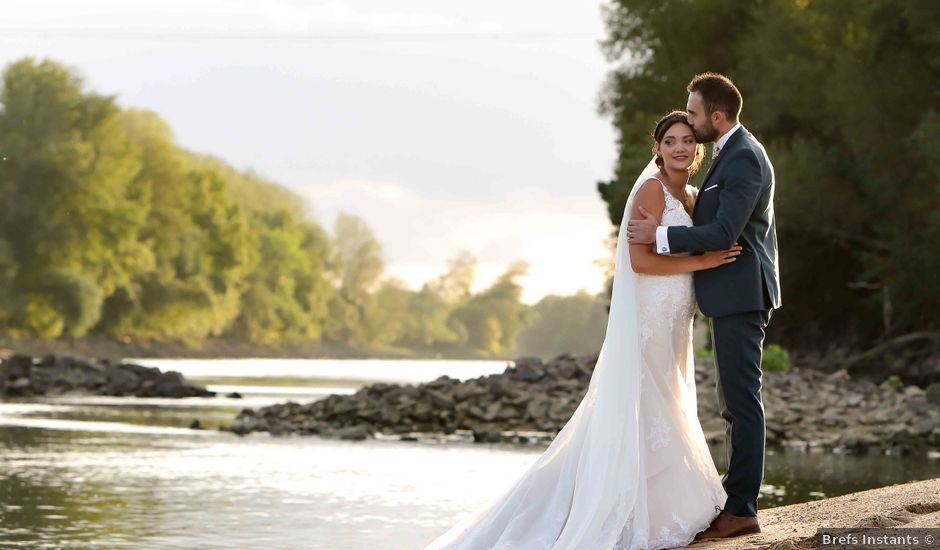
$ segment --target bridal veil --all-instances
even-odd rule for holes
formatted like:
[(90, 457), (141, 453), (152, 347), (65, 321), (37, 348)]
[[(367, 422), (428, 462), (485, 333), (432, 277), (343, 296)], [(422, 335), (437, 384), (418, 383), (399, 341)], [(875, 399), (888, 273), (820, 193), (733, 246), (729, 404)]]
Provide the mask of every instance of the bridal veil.
[(632, 548), (631, 540), (620, 540), (626, 528), (640, 546), (644, 546), (649, 532), (648, 518), (641, 508), (646, 502), (644, 453), (638, 452), (640, 441), (639, 417), (641, 362), (635, 274), (632, 270), (626, 233), (627, 221), (637, 189), (658, 169), (652, 159), (637, 178), (626, 204), (617, 240), (613, 285), (606, 334), (586, 393), (570, 419), (539, 458), (502, 496), (463, 519), (429, 545), (426, 550), (449, 549), (482, 550), (568, 550)]

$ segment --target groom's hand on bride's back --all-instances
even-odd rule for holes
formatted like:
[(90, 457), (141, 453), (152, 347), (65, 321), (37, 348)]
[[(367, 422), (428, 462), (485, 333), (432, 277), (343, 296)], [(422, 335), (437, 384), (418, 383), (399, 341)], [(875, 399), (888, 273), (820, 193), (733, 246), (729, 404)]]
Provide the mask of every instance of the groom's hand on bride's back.
[(659, 220), (651, 214), (642, 206), (638, 206), (639, 213), (643, 216), (643, 219), (632, 219), (628, 221), (627, 235), (629, 244), (655, 244), (656, 230), (659, 225)]

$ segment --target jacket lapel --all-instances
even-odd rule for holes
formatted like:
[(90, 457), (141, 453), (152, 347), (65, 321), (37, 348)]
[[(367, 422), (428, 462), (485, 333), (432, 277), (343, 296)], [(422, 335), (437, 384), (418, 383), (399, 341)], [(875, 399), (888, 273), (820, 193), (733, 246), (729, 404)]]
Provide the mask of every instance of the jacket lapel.
[(743, 126), (729, 138), (724, 147), (723, 152), (718, 155), (718, 156), (711, 164), (702, 185), (702, 189), (704, 189), (710, 177), (715, 171), (718, 164), (725, 158), (727, 158), (729, 152), (737, 142), (741, 136), (747, 132), (746, 128)]
[[(730, 136), (724, 147), (723, 151), (712, 162), (700, 188), (700, 193), (706, 189), (710, 178), (716, 170), (718, 165), (723, 159), (728, 157), (730, 151), (743, 135), (747, 132), (746, 128), (742, 125), (740, 129)], [(693, 211), (693, 216), (698, 207), (699, 201), (697, 199)]]

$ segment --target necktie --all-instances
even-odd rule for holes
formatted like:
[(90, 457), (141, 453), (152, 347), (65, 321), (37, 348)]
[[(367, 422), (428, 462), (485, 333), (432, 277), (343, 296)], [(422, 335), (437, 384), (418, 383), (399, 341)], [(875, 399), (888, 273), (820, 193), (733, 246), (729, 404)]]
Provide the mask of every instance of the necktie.
[(713, 148), (712, 155), (712, 159), (715, 159), (718, 155), (720, 151), (721, 148), (716, 144)]

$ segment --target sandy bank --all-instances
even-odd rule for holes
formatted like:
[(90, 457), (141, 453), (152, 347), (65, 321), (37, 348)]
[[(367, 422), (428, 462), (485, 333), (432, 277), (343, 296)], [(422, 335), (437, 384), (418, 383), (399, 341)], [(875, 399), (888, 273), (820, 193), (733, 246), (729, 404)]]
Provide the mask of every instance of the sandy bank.
[(940, 527), (940, 478), (889, 486), (816, 501), (780, 507), (759, 511), (762, 533), (720, 541), (707, 541), (686, 547), (697, 550), (728, 549), (802, 550), (815, 548), (814, 539), (817, 528), (898, 527)]

